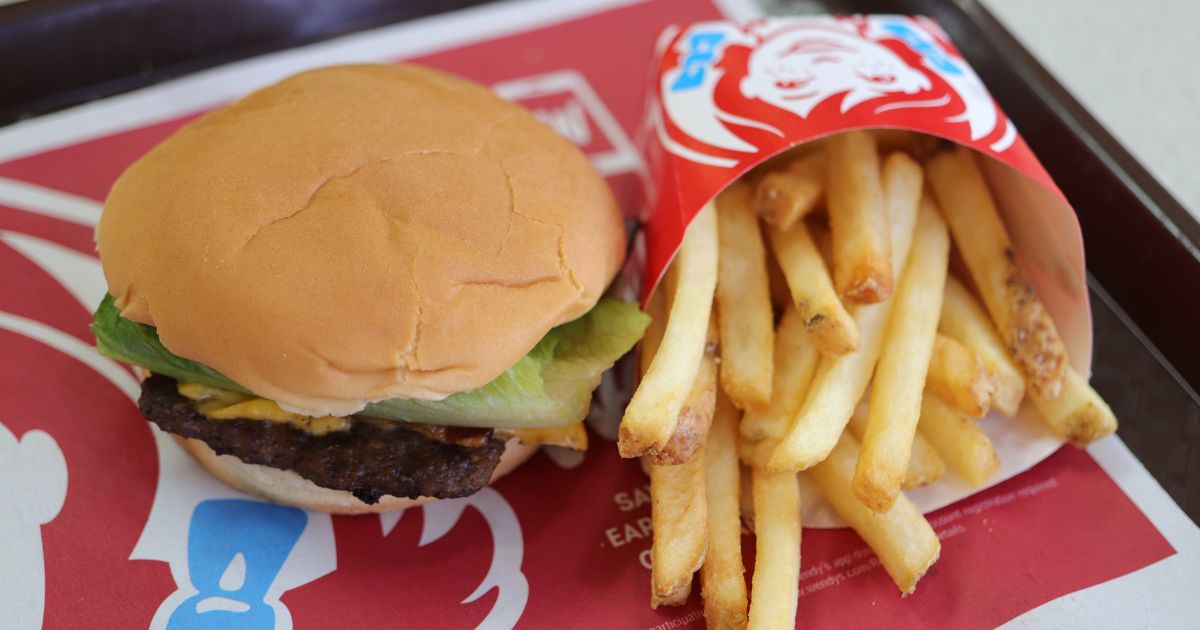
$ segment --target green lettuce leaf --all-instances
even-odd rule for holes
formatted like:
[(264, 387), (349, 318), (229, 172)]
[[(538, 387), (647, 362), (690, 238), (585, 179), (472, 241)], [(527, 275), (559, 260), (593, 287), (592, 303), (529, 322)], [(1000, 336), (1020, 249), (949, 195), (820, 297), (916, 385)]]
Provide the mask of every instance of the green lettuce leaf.
[(210, 367), (172, 354), (160, 342), (156, 328), (128, 320), (122, 317), (113, 297), (107, 293), (96, 311), (90, 328), (97, 341), (97, 348), (101, 354), (119, 361), (139, 366), (155, 373), (220, 389), (245, 393), (251, 393)]
[[(593, 309), (580, 318), (552, 329), (528, 354), (486, 386), (449, 396), (440, 402), (395, 398), (371, 404), (360, 414), (377, 418), (444, 425), (517, 429), (566, 426), (582, 419), (589, 409), (591, 397), (605, 372), (640, 339), (650, 319), (633, 304), (603, 298)], [(156, 329), (121, 317), (112, 296), (106, 296), (97, 310), (91, 327), (101, 354), (177, 379), (242, 393), (249, 391), (210, 367), (172, 354), (160, 343)]]

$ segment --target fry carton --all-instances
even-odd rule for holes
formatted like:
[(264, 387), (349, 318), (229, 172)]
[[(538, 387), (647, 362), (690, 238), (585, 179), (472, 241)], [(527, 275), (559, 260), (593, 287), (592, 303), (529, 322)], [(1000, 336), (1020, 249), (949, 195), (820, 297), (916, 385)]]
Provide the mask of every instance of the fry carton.
[[(642, 149), (649, 172), (646, 184), (645, 249), (641, 295), (647, 301), (675, 255), (687, 226), (705, 204), (738, 178), (785, 151), (842, 132), (859, 129), (894, 130), (878, 137), (884, 152), (890, 138), (906, 130), (936, 136), (975, 151), (1014, 244), (1018, 261), (1025, 269), (1065, 341), (1074, 369), (1087, 375), (1091, 359), (1091, 326), (1081, 234), (1072, 208), (980, 80), (937, 24), (923, 16), (867, 15), (759, 19), (743, 23), (714, 21), (669, 28), (659, 38), (657, 63), (652, 70)], [(1014, 420), (993, 413), (981, 421), (995, 445), (1002, 466), (986, 487), (998, 484), (1042, 461), (1062, 445), (1027, 403)], [(944, 480), (909, 493), (911, 498), (927, 513), (979, 491), (951, 474)], [(805, 493), (805, 526), (841, 526), (841, 522), (816, 493)]]

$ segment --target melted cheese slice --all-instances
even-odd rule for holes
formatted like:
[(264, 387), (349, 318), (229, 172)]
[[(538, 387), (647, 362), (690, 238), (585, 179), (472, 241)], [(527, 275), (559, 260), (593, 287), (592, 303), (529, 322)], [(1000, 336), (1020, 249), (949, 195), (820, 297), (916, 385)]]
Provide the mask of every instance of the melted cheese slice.
[[(247, 419), (281, 423), (317, 436), (350, 429), (351, 418), (335, 416), (311, 417), (285, 411), (272, 401), (251, 395), (227, 391), (195, 383), (179, 382), (177, 388), (180, 394), (196, 403), (197, 410), (213, 420)], [(498, 436), (504, 438), (515, 437), (527, 445), (554, 445), (585, 452), (589, 443), (583, 421), (565, 427), (536, 429), (496, 430)]]
[(226, 391), (194, 383), (178, 382), (178, 390), (181, 395), (196, 402), (197, 409), (207, 417), (216, 420), (247, 419), (283, 423), (316, 436), (326, 435), (332, 432), (350, 430), (350, 418), (333, 416), (315, 417), (305, 416), (284, 411), (275, 402), (247, 394)]
[(550, 445), (563, 447), (582, 452), (587, 450), (588, 444), (588, 437), (583, 421), (565, 427), (536, 429), (496, 430), (497, 435), (503, 437), (512, 436), (529, 445)]

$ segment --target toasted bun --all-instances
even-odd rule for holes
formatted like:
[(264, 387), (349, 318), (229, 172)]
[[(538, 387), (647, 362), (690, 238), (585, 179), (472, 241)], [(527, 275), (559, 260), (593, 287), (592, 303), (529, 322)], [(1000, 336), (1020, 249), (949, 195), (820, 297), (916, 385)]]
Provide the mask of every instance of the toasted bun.
[[(439, 500), (431, 497), (412, 499), (384, 495), (376, 504), (364, 503), (349, 492), (323, 488), (293, 472), (261, 465), (248, 464), (231, 455), (218, 455), (203, 441), (174, 435), (175, 439), (210, 473), (228, 485), (247, 493), (278, 503), (316, 511), (338, 514), (364, 514), (396, 511)], [(514, 438), (506, 441), (506, 448), (497, 467), (493, 472), (489, 484), (510, 473), (533, 456), (540, 447), (525, 444)]]
[(131, 166), (113, 186), (97, 229), (97, 243), (109, 287), (126, 318), (156, 326), (163, 345), (176, 354), (209, 365), (255, 393), (301, 413), (348, 415), (368, 402), (390, 398), (437, 399), (486, 384), (517, 362), (553, 327), (581, 316), (594, 305), (621, 265), (626, 237), (613, 195), (582, 153), (522, 108), (501, 99), (479, 85), (416, 66), (364, 65), (326, 68), (297, 75), (188, 124)]

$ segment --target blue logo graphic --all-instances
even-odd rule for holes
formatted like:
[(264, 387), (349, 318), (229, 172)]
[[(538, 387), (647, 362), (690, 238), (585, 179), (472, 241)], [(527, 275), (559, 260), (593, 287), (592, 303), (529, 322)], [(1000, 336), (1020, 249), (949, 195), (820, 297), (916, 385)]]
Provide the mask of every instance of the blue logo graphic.
[(263, 600), (307, 523), (307, 515), (299, 509), (239, 499), (205, 501), (197, 505), (190, 521), (188, 543), (188, 563), (190, 580), (198, 592), (184, 602), (172, 613), (168, 623), (168, 630), (189, 630), (228, 629), (265, 630), (275, 628), (276, 611)]
[(902, 23), (891, 22), (884, 25), (884, 29), (901, 40), (912, 49), (926, 58), (930, 64), (942, 72), (953, 75), (963, 75), (963, 70), (947, 56), (942, 50), (927, 38), (907, 25)]
[(718, 32), (699, 32), (691, 35), (688, 39), (688, 52), (682, 63), (682, 71), (670, 87), (670, 91), (681, 91), (696, 88), (702, 84), (707, 68), (716, 58), (719, 44), (725, 39), (725, 34)]

